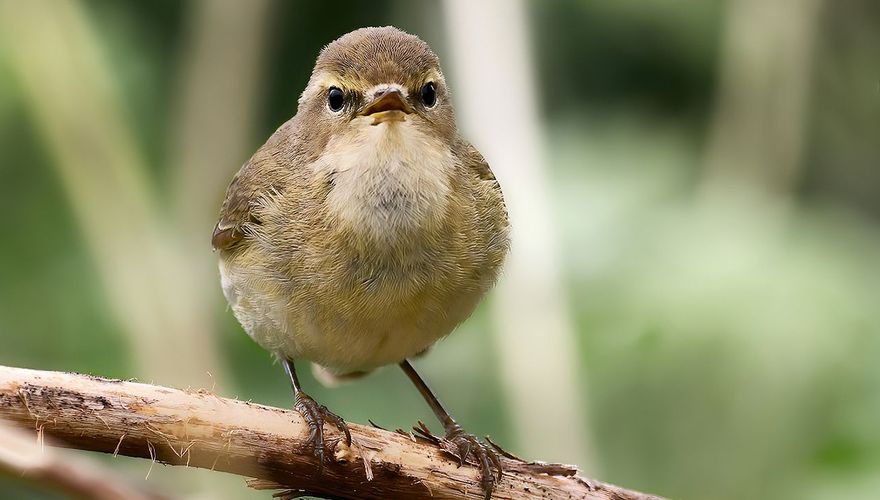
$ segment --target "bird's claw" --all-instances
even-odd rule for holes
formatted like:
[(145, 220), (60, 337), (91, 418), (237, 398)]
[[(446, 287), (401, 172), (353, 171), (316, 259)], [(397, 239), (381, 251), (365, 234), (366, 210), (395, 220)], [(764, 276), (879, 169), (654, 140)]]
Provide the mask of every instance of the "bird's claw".
[(324, 462), (325, 444), (323, 428), (323, 424), (328, 421), (333, 424), (344, 434), (347, 446), (351, 446), (351, 435), (346, 423), (342, 418), (329, 410), (325, 406), (318, 404), (313, 398), (301, 392), (296, 397), (294, 408), (305, 420), (310, 430), (308, 441), (313, 447), (313, 452), (318, 461), (318, 467), (319, 475), (322, 471)]
[(443, 445), (444, 449), (459, 459), (459, 466), (464, 465), (469, 459), (479, 466), (481, 471), (481, 485), (487, 500), (490, 498), (495, 486), (502, 479), (503, 467), (500, 459), (494, 449), (485, 444), (473, 435), (466, 432), (457, 424), (448, 425)]

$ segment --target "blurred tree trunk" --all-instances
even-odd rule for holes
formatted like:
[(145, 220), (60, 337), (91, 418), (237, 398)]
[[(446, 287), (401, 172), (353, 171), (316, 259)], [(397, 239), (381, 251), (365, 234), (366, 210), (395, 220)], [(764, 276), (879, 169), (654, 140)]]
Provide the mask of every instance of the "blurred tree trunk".
[(729, 0), (720, 57), (720, 74), (715, 117), (710, 132), (707, 152), (704, 191), (725, 190), (730, 181), (749, 183), (772, 193), (785, 195), (795, 189), (801, 173), (801, 161), (810, 82), (813, 47), (821, 0), (787, 0), (772, 2), (757, 0)]
[(176, 114), (172, 115), (169, 140), (173, 147), (171, 159), (174, 213), (191, 267), (197, 277), (199, 290), (206, 290), (206, 297), (220, 298), (215, 258), (210, 257), (210, 237), (226, 185), (251, 152), (259, 92), (265, 79), (264, 56), (273, 3), (269, 0), (243, 2), (236, 0), (198, 0), (190, 5), (191, 13), (186, 32), (188, 36), (180, 62), (182, 78), (178, 90)]
[(453, 56), (454, 95), (466, 134), (485, 156), (496, 174), (504, 191), (513, 229), (512, 250), (492, 305), (496, 326), (496, 343), (500, 358), (503, 389), (511, 407), (506, 413), (512, 421), (524, 454), (575, 461), (586, 470), (592, 470), (586, 418), (584, 412), (586, 394), (578, 366), (578, 347), (567, 304), (568, 299), (560, 277), (560, 253), (541, 148), (541, 117), (538, 112), (534, 88), (533, 64), (530, 55), (525, 5), (522, 1), (490, 0), (475, 2), (464, 0), (446, 0), (446, 25)]

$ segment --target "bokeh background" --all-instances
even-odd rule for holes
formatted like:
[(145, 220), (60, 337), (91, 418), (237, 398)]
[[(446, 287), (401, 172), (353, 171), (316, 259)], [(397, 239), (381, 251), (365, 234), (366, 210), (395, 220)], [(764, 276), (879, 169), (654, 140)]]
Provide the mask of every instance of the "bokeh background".
[[(516, 231), (513, 252), (503, 281), (473, 318), (416, 364), (460, 421), (476, 435), (489, 434), (522, 456), (581, 464), (587, 476), (682, 499), (823, 499), (880, 497), (880, 41), (880, 4), (871, 0), (763, 2), (759, 0), (588, 1), (584, 0), (411, 2), (404, 0), (340, 1), (1, 1), (0, 6), (0, 212), (6, 221), (0, 242), (0, 365), (74, 371), (196, 388), (274, 405), (292, 405), (283, 370), (244, 335), (222, 300), (209, 238), (223, 192), (234, 171), (293, 113), (319, 48), (340, 35), (360, 26), (393, 24), (426, 39), (442, 58), (464, 132), (487, 156), (507, 194)], [(305, 385), (317, 399), (354, 422), (403, 428), (432, 415), (398, 369), (387, 368), (351, 385), (326, 390), (308, 376)], [(158, 466), (149, 473), (148, 486), (188, 498), (262, 498), (236, 477)], [(0, 498), (56, 498), (55, 494), (14, 478), (0, 476)], [(141, 482), (151, 466), (145, 461), (98, 457), (122, 474)]]

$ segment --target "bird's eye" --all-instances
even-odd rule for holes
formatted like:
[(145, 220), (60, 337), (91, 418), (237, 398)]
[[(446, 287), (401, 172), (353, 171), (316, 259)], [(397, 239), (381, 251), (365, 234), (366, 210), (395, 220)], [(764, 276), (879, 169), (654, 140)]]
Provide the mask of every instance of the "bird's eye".
[(426, 107), (431, 108), (436, 104), (436, 90), (434, 82), (428, 82), (422, 87), (421, 92), (421, 97), (422, 101)]
[(343, 108), (345, 99), (343, 91), (336, 87), (330, 87), (328, 93), (327, 100), (329, 109), (334, 112), (338, 112)]

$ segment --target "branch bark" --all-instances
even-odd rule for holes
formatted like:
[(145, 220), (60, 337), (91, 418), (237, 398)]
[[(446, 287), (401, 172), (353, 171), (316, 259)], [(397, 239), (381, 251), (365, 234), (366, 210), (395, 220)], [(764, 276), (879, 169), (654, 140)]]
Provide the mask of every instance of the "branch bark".
[[(330, 498), (355, 499), (431, 498), (482, 499), (475, 466), (457, 467), (456, 461), (428, 439), (360, 425), (350, 425), (354, 444), (349, 449), (334, 428), (326, 427), (332, 457), (319, 474), (314, 455), (307, 441), (308, 427), (296, 412), (219, 397), (207, 391), (187, 391), (78, 374), (0, 367), (0, 418), (55, 438), (61, 446), (150, 459), (166, 464), (199, 467), (255, 478), (254, 487), (284, 488)], [(500, 499), (575, 498), (599, 500), (643, 500), (660, 498), (581, 478), (574, 467), (504, 459), (505, 473), (492, 498)]]
[(129, 500), (161, 500), (165, 498), (157, 494), (130, 485), (124, 478), (118, 477), (104, 467), (83, 457), (72, 457), (66, 454), (60, 454), (58, 450), (47, 450), (43, 448), (44, 440), (40, 433), (35, 440), (26, 430), (14, 428), (0, 420), (0, 472), (29, 481), (36, 486), (61, 492), (73, 497), (100, 500), (116, 500), (122, 498)]

